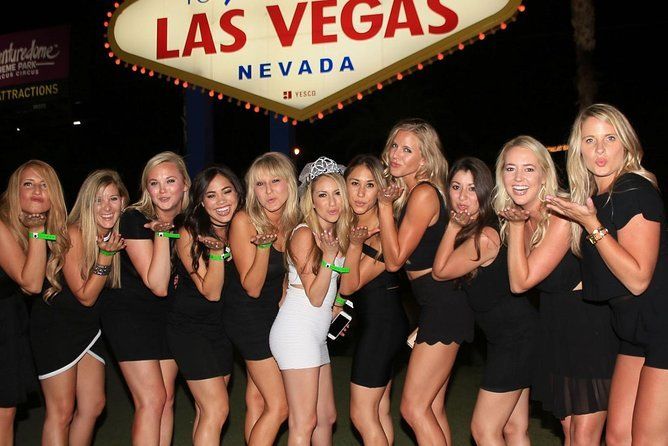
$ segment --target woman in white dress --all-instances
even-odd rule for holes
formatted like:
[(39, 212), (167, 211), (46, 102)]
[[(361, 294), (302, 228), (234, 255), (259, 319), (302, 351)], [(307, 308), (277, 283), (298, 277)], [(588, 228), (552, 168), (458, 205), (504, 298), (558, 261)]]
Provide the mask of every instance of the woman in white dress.
[(336, 418), (330, 361), (326, 343), (328, 328), (332, 318), (332, 309), (337, 290), (337, 282), (347, 246), (351, 215), (348, 205), (345, 182), (342, 176), (343, 168), (328, 158), (322, 157), (312, 163), (307, 164), (300, 176), (301, 186), (300, 207), (303, 214), (303, 223), (296, 227), (287, 243), (288, 285), (286, 295), (270, 332), (270, 347), (282, 373), (289, 409), (289, 445), (332, 445), (332, 426)]

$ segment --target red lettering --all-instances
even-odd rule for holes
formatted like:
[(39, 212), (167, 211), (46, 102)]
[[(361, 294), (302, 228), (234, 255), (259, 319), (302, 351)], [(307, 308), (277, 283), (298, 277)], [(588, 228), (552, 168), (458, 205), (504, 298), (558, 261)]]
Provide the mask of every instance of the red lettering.
[(167, 49), (168, 23), (166, 18), (158, 18), (157, 23), (157, 37), (156, 41), (157, 45), (156, 52), (156, 59), (162, 59), (179, 57), (179, 50), (171, 50)]
[(364, 15), (360, 16), (360, 22), (371, 24), (367, 32), (359, 32), (354, 28), (353, 19), (353, 12), (356, 7), (361, 4), (366, 4), (372, 9), (381, 5), (380, 0), (351, 0), (346, 3), (342, 10), (341, 17), (341, 27), (346, 36), (353, 40), (366, 40), (375, 36), (379, 31), (382, 26), (383, 21), (383, 17), (382, 13)]
[(292, 45), (306, 8), (307, 3), (303, 2), (298, 3), (289, 28), (286, 24), (278, 5), (271, 5), (266, 7), (275, 30), (283, 47), (290, 46)]
[(238, 16), (244, 17), (244, 11), (240, 9), (236, 9), (225, 12), (221, 17), (219, 22), (221, 29), (234, 38), (234, 42), (228, 45), (220, 44), (220, 51), (224, 53), (227, 52), (234, 52), (244, 47), (247, 40), (246, 34), (239, 28), (232, 24), (232, 18)]
[(429, 25), (428, 29), (430, 34), (445, 34), (455, 29), (458, 23), (458, 16), (455, 11), (454, 11), (442, 4), (441, 4), (439, 0), (428, 0), (428, 5), (431, 10), (445, 19), (444, 22), (441, 26), (435, 26)]
[[(190, 56), (194, 48), (204, 48), (205, 54), (215, 54), (216, 52), (215, 46), (206, 14), (202, 13), (192, 15), (191, 22), (182, 55), (186, 57)], [(201, 37), (201, 40), (196, 40), (198, 33)]]
[(324, 35), (324, 25), (329, 24), (336, 23), (336, 16), (324, 16), (324, 8), (336, 6), (338, 0), (322, 0), (318, 1), (314, 1), (311, 5), (312, 11), (312, 44), (327, 43), (337, 42), (337, 34)]
[[(422, 35), (424, 34), (422, 29), (417, 11), (413, 2), (413, 0), (395, 0), (393, 3), (388, 22), (384, 38), (394, 37), (396, 30), (402, 28), (409, 28), (411, 36)], [(406, 15), (406, 22), (399, 22), (399, 15), (401, 11), (402, 5)]]

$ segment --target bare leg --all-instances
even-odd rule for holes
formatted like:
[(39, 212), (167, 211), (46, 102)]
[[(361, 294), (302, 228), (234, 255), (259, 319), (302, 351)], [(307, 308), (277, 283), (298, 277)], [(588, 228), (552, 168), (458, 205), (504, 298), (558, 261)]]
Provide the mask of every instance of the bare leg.
[(267, 359), (258, 361), (246, 361), (249, 378), (249, 382), (253, 382), (255, 388), (258, 392), (262, 403), (261, 414), (252, 428), (248, 442), (252, 446), (273, 445), (281, 425), (287, 419), (288, 409), (282, 377), (276, 361), (272, 357)]
[(365, 446), (387, 446), (389, 443), (381, 421), (379, 411), (380, 403), (387, 389), (386, 387), (370, 388), (351, 383), (350, 416), (354, 425), (362, 437)]
[(445, 410), (445, 396), (447, 388), (449, 381), (449, 376), (448, 378), (439, 391), (436, 396), (431, 406), (435, 417), (443, 433), (445, 438), (448, 445), (452, 445), (451, 433)]
[(191, 380), (187, 382), (199, 410), (198, 422), (193, 433), (193, 444), (196, 446), (220, 446), (220, 441), (221, 431), (229, 412), (229, 405), (227, 389), (223, 377), (217, 377), (203, 380)]
[(391, 445), (394, 443), (394, 433), (393, 420), (391, 414), (391, 396), (392, 380), (386, 386), (378, 408), (380, 422), (387, 439), (388, 444)]
[(77, 365), (66, 371), (52, 377), (40, 381), (44, 396), (46, 405), (46, 413), (42, 435), (42, 446), (67, 446), (68, 442), (70, 426), (72, 420), (74, 409), (76, 393), (77, 371)]
[(607, 414), (606, 410), (593, 413), (580, 415), (574, 415), (571, 417), (570, 436), (570, 446), (600, 446), (601, 440)]
[(506, 441), (506, 444), (510, 446), (529, 446), (531, 443), (528, 435), (529, 421), (529, 396), (530, 392), (528, 388), (526, 388), (521, 390), (520, 396), (511, 414), (509, 419), (503, 428), (503, 435)]
[(0, 407), (0, 446), (13, 446), (14, 440), (14, 422), (16, 411), (16, 407), (4, 408), (6, 407)]
[(632, 437), (634, 446), (664, 445), (668, 444), (668, 370), (646, 366), (642, 368), (633, 418), (633, 426)]
[(162, 415), (165, 408), (166, 393), (159, 361), (155, 360), (146, 360), (144, 361), (128, 361), (120, 362), (119, 365), (132, 395), (135, 409), (132, 431), (132, 444), (144, 446), (160, 446), (160, 431)]
[(522, 394), (522, 390), (500, 393), (492, 392), (480, 389), (474, 410), (471, 425), (471, 430), (475, 441), (478, 446), (506, 446), (506, 441), (504, 435), (504, 428), (508, 422)]
[(571, 446), (572, 427), (572, 417), (568, 416), (561, 420), (560, 419), (560, 423), (562, 427), (562, 431), (564, 436), (564, 442), (563, 446)]
[(312, 446), (332, 446), (332, 429), (336, 419), (336, 409), (334, 399), (334, 394), (331, 367), (331, 364), (324, 364), (320, 369), (317, 402), (317, 423), (312, 436)]
[(96, 420), (103, 411), (105, 404), (105, 365), (88, 353), (77, 363), (76, 407), (70, 429), (69, 436), (69, 442), (70, 446), (86, 446), (92, 443), (93, 436)]
[(175, 382), (178, 371), (178, 368), (175, 360), (160, 360), (160, 366), (165, 392), (165, 402), (162, 413), (160, 428), (160, 446), (170, 446), (172, 441), (173, 427), (173, 412), (175, 389)]
[(310, 446), (312, 435), (317, 423), (317, 405), (320, 368), (316, 368), (284, 370), (282, 372), (288, 404), (289, 412), (289, 417), (288, 419), (289, 427), (288, 446)]
[(403, 416), (414, 431), (419, 444), (434, 446), (447, 446), (446, 435), (440, 425), (432, 407), (434, 401), (442, 390), (450, 375), (459, 347), (455, 342), (448, 345), (440, 343), (433, 345), (425, 343), (419, 343), (414, 346), (409, 362), (401, 403), (401, 412)]
[(247, 381), (245, 397), (246, 409), (244, 427), (244, 436), (246, 443), (250, 443), (250, 438), (253, 428), (260, 417), (264, 409), (264, 400), (259, 390), (250, 375), (247, 367), (247, 374), (246, 372)]
[(633, 416), (636, 398), (642, 367), (644, 363), (644, 358), (619, 354), (617, 358), (612, 379), (608, 409), (608, 420), (606, 430), (606, 446), (631, 446)]

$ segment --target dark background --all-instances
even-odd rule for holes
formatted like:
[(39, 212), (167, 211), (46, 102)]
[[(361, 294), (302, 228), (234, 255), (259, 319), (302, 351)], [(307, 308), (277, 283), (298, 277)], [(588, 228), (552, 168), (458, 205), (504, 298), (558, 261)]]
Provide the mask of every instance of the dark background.
[[(314, 123), (298, 123), (294, 140), (303, 153), (295, 159), (299, 166), (323, 153), (345, 163), (358, 152), (380, 153), (389, 128), (402, 117), (420, 117), (429, 120), (439, 130), (449, 161), (463, 155), (476, 155), (491, 164), (503, 143), (518, 134), (530, 134), (549, 146), (565, 143), (579, 106), (576, 85), (576, 63), (570, 1), (528, 0), (527, 9), (507, 28), (389, 86)], [(70, 0), (63, 2), (12, 2), (18, 13), (0, 13), (0, 34), (64, 24), (71, 26), (71, 66), (67, 97), (41, 104), (29, 103), (16, 107), (0, 106), (0, 188), (4, 189), (8, 176), (20, 163), (35, 157), (51, 163), (60, 174), (70, 205), (85, 174), (96, 168), (107, 167), (119, 170), (135, 198), (142, 166), (152, 154), (168, 149), (185, 154), (184, 89), (113, 64), (104, 48), (106, 11), (113, 9), (113, 1)], [(614, 104), (626, 114), (638, 132), (646, 152), (644, 165), (659, 176), (660, 184), (667, 184), (663, 142), (667, 118), (665, 72), (659, 68), (665, 53), (666, 17), (653, 9), (654, 2), (633, 3), (607, 0), (594, 2), (596, 47), (592, 58), (598, 91), (594, 100)], [(269, 148), (269, 116), (248, 111), (232, 102), (215, 100), (215, 161), (226, 163), (242, 176), (252, 159)], [(80, 127), (71, 125), (74, 119), (84, 122)], [(555, 154), (555, 158), (562, 163), (564, 154)]]

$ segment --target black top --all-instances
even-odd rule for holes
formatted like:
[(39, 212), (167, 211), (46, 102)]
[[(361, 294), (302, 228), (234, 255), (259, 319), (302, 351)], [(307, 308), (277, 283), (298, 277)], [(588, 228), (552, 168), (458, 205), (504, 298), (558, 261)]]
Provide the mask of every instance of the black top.
[(559, 293), (571, 291), (581, 282), (581, 268), (579, 259), (569, 250), (556, 267), (547, 277), (536, 286), (539, 291), (545, 293)]
[(464, 285), (470, 307), (476, 312), (485, 312), (490, 310), (499, 304), (504, 299), (517, 299), (510, 291), (507, 257), (507, 249), (503, 244), (496, 257), (492, 263), (485, 267), (478, 267), (476, 276), (470, 281), (465, 282)]
[(283, 285), (286, 269), (283, 257), (283, 253), (275, 249), (273, 245), (270, 248), (270, 253), (267, 272), (259, 297), (257, 298), (250, 297), (242, 286), (239, 274), (233, 261), (227, 263), (225, 268), (231, 270), (229, 276), (226, 276), (226, 284), (224, 294), (225, 305), (244, 305), (251, 304), (272, 306), (277, 308), (282, 295)]
[(20, 288), (1, 267), (0, 269), (0, 299), (7, 298), (16, 294), (20, 291)]
[[(218, 301), (210, 301), (200, 293), (197, 287), (182, 262), (178, 259), (176, 267), (176, 275), (177, 279), (172, 281), (174, 285), (174, 290), (172, 291), (173, 299), (170, 315), (170, 320), (177, 323), (182, 322), (195, 322), (201, 324), (217, 326), (221, 325), (222, 305), (222, 299)], [(228, 266), (233, 262), (226, 262), (225, 267), (225, 277), (226, 281), (229, 276), (228, 271)]]
[[(445, 231), (448, 222), (446, 209), (444, 200), (439, 190), (432, 184), (427, 182), (423, 184), (428, 184), (434, 188), (439, 198), (439, 215), (437, 221), (432, 225), (427, 227), (417, 246), (406, 262), (405, 267), (406, 271), (417, 271), (432, 268), (435, 256), (442, 237)], [(399, 220), (401, 222), (405, 215), (407, 205), (402, 211)]]
[[(650, 294), (656, 294), (660, 288), (665, 288), (667, 284), (666, 267), (668, 263), (668, 240), (666, 233), (664, 206), (660, 194), (648, 180), (636, 174), (628, 173), (621, 176), (615, 183), (611, 194), (605, 193), (592, 198), (597, 211), (597, 216), (602, 226), (608, 229), (609, 235), (617, 239), (617, 232), (625, 226), (635, 215), (642, 214), (645, 219), (661, 223), (661, 231), (658, 261), (651, 283), (643, 295)], [(597, 250), (586, 238), (587, 234), (583, 232), (581, 243), (583, 260), (582, 265), (583, 295), (586, 300), (597, 301), (604, 301), (631, 294), (629, 290), (615, 277), (605, 264)]]
[[(399, 286), (399, 281), (397, 273), (388, 272), (387, 270), (383, 270), (380, 274), (361, 288), (356, 294), (360, 295), (367, 291), (377, 288), (382, 287), (387, 289), (397, 287)], [(362, 244), (362, 250), (363, 254), (373, 259), (377, 259), (380, 263), (385, 261), (382, 255), (378, 256), (378, 251), (374, 248), (366, 244)]]

